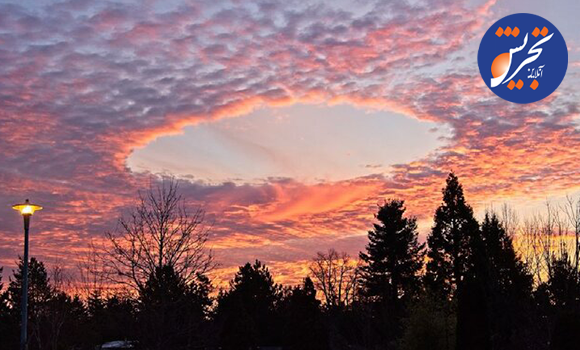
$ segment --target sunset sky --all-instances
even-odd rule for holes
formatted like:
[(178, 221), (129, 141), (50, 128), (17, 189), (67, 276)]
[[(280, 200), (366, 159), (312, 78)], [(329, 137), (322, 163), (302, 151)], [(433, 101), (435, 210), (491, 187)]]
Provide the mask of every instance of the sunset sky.
[[(538, 210), (543, 202), (580, 194), (580, 27), (580, 1), (378, 0), (316, 1), (79, 1), (0, 0), (0, 265), (10, 272), (22, 250), (22, 221), (10, 206), (27, 198), (46, 207), (33, 218), (30, 253), (48, 264), (64, 264), (73, 274), (75, 264), (91, 240), (101, 241), (106, 231), (115, 229), (117, 218), (135, 203), (137, 190), (147, 187), (154, 175), (174, 175), (181, 179), (181, 189), (191, 203), (203, 206), (214, 228), (209, 242), (221, 267), (214, 274), (220, 280), (229, 278), (238, 265), (257, 258), (267, 263), (280, 282), (295, 283), (307, 274), (306, 262), (321, 250), (335, 248), (355, 256), (364, 246), (376, 207), (384, 198), (404, 198), (409, 212), (419, 218), (421, 234), (427, 233), (448, 171), (455, 171), (464, 185), (467, 198), (479, 215), (489, 206), (508, 203), (526, 215)], [(527, 106), (501, 100), (484, 85), (477, 64), (477, 49), (484, 33), (497, 19), (518, 12), (536, 13), (554, 23), (566, 39), (569, 55), (568, 73), (556, 92), (544, 100)]]

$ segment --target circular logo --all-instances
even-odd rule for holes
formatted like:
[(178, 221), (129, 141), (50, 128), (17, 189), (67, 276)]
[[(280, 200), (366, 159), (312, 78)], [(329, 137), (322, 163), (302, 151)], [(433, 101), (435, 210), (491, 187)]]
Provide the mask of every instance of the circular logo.
[(543, 99), (553, 93), (563, 80), (567, 70), (568, 62), (568, 53), (565, 41), (558, 29), (546, 19), (536, 15), (523, 13), (506, 16), (499, 20), (488, 29), (481, 42), (478, 53), (478, 64), (481, 76), (487, 86), (498, 96), (508, 101), (523, 104), (532, 103)]

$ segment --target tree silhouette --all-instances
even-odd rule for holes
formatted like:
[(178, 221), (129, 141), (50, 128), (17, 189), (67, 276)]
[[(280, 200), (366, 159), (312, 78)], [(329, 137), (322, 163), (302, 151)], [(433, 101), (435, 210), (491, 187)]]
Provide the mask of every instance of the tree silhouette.
[(119, 220), (120, 231), (105, 233), (112, 248), (102, 256), (104, 262), (111, 272), (107, 275), (115, 282), (126, 284), (138, 291), (143, 289), (150, 276), (154, 275), (161, 269), (168, 266), (184, 279), (186, 283), (195, 282), (198, 276), (203, 275), (214, 266), (212, 254), (206, 248), (209, 229), (204, 226), (204, 211), (199, 207), (191, 214), (179, 190), (179, 183), (173, 179), (164, 179), (162, 184), (150, 188), (146, 193), (139, 193), (139, 204), (131, 212), (128, 218), (124, 217)]
[(471, 252), (470, 243), (474, 237), (479, 235), (478, 223), (473, 216), (473, 210), (465, 201), (462, 187), (456, 175), (451, 172), (446, 181), (446, 186), (443, 190), (443, 203), (437, 208), (434, 218), (434, 225), (427, 239), (428, 247), (427, 255), (429, 259), (425, 278), (428, 285), (442, 297), (449, 297), (454, 295), (458, 285), (464, 276), (468, 268), (469, 258)]
[[(424, 255), (424, 244), (419, 243), (415, 218), (406, 216), (404, 201), (391, 199), (379, 206), (367, 244), (358, 261), (332, 249), (317, 255), (310, 264), (310, 275), (300, 285), (284, 287), (276, 283), (268, 268), (259, 261), (241, 266), (226, 290), (221, 290), (215, 299), (211, 297), (211, 280), (203, 273), (212, 263), (205, 246), (208, 230), (202, 229), (200, 217), (187, 215), (174, 183), (152, 190), (111, 239), (114, 257), (105, 260), (132, 289), (107, 288), (97, 254), (90, 254), (81, 265), (81, 283), (86, 284), (86, 300), (70, 294), (54, 269), (50, 277), (43, 263), (32, 257), (29, 266), (29, 350), (94, 349), (108, 341), (129, 340), (136, 349), (240, 349), (277, 348), (289, 349), (488, 350), (576, 350), (580, 341), (580, 282), (578, 236), (580, 205), (570, 200), (559, 211), (548, 205), (548, 216), (536, 216), (520, 228), (514, 212), (504, 209), (502, 220), (493, 212), (488, 212), (479, 225), (464, 197), (462, 187), (455, 175), (449, 174), (428, 240), (427, 259)], [(0, 350), (17, 348), (20, 325), (22, 266), (21, 260), (8, 283), (3, 282), (0, 267)], [(426, 271), (422, 268), (423, 260), (427, 260)]]
[(485, 262), (489, 275), (489, 282), (501, 293), (506, 295), (518, 292), (521, 293), (518, 297), (525, 297), (531, 295), (532, 283), (532, 276), (528, 273), (526, 265), (522, 262), (515, 251), (512, 238), (505, 229), (496, 214), (492, 213), (487, 213), (481, 226), (481, 236), (485, 251)]
[(138, 334), (136, 323), (137, 302), (128, 296), (112, 295), (105, 299), (98, 294), (93, 294), (87, 299), (88, 326), (84, 338), (88, 338), (89, 344), (102, 344), (106, 342), (118, 340), (135, 340)]
[(548, 280), (538, 286), (535, 292), (535, 298), (540, 308), (541, 319), (548, 319), (549, 340), (550, 349), (576, 349), (580, 340), (580, 321), (580, 273), (565, 251), (559, 256), (553, 256), (549, 268), (550, 274)]
[(275, 329), (275, 309), (282, 296), (282, 290), (280, 286), (274, 283), (272, 276), (266, 266), (256, 259), (254, 264), (248, 263), (240, 267), (230, 284), (230, 291), (222, 292), (218, 297), (218, 305), (216, 318), (221, 325), (220, 342), (222, 347), (228, 349), (246, 349), (250, 347), (279, 343), (281, 339), (276, 339), (277, 333)]
[(380, 340), (379, 342), (384, 346), (401, 335), (401, 320), (404, 316), (407, 302), (420, 291), (420, 274), (423, 264), (423, 254), (424, 244), (419, 243), (416, 219), (404, 217), (405, 211), (404, 202), (399, 200), (390, 200), (380, 206), (376, 218), (379, 222), (374, 224), (374, 230), (368, 232), (369, 242), (366, 247), (366, 252), (359, 255), (365, 264), (361, 268), (361, 291), (367, 302), (371, 302), (375, 323), (380, 327), (374, 331)]
[(528, 348), (529, 331), (535, 327), (530, 321), (532, 288), (533, 280), (526, 265), (521, 261), (515, 251), (511, 237), (495, 213), (487, 213), (481, 225), (481, 245), (478, 249), (474, 249), (475, 260), (473, 269), (485, 293), (485, 300), (489, 319), (494, 321), (489, 323), (493, 348), (498, 349)]
[(190, 285), (168, 265), (157, 270), (146, 283), (139, 297), (139, 312), (138, 316), (139, 328), (139, 343), (148, 349), (188, 349), (194, 346), (200, 347), (204, 345), (205, 339), (202, 332), (211, 302), (209, 295), (211, 290), (209, 282), (204, 276), (199, 276), (196, 283)]
[(287, 349), (323, 350), (328, 348), (328, 342), (325, 329), (322, 324), (322, 314), (320, 308), (320, 301), (316, 299), (316, 290), (312, 281), (309, 277), (305, 277), (302, 286), (298, 286), (288, 289), (281, 303), (279, 310), (283, 319), (283, 343)]
[(8, 292), (4, 290), (4, 285), (2, 281), (2, 276), (3, 268), (0, 268), (0, 349), (10, 349), (18, 347), (18, 339), (19, 321), (17, 315), (14, 314), (9, 303), (9, 297)]
[[(29, 321), (28, 334), (29, 349), (41, 349), (43, 345), (43, 339), (41, 337), (41, 320), (47, 305), (51, 298), (53, 293), (53, 289), (50, 285), (47, 271), (43, 263), (38, 261), (34, 256), (29, 260), (28, 275), (28, 315)], [(21, 258), (18, 263), (18, 269), (13, 272), (7, 291), (8, 302), (12, 305), (12, 316), (15, 320), (19, 319), (21, 310), (22, 300), (22, 277), (23, 261)]]
[(319, 252), (310, 265), (310, 271), (317, 289), (320, 290), (324, 297), (324, 303), (326, 308), (331, 309), (335, 308), (342, 309), (349, 305), (354, 301), (357, 290), (357, 285), (359, 281), (359, 275), (358, 262), (354, 261), (346, 252), (338, 253), (335, 249), (330, 249), (327, 253)]
[(403, 201), (391, 200), (380, 207), (376, 218), (379, 222), (374, 225), (374, 230), (368, 232), (369, 242), (366, 247), (366, 253), (361, 253), (360, 257), (365, 264), (361, 269), (361, 287), (365, 296), (373, 301), (395, 303), (401, 299), (407, 299), (415, 295), (420, 287), (420, 271), (423, 265), (423, 254), (424, 244), (419, 243), (416, 219), (404, 217), (405, 209)]
[[(78, 343), (78, 339), (74, 339), (74, 334), (77, 334), (82, 321), (85, 317), (85, 309), (79, 298), (67, 295), (64, 291), (59, 291), (51, 284), (45, 267), (43, 263), (32, 257), (29, 263), (28, 308), (29, 326), (29, 349), (56, 349), (69, 347)], [(18, 265), (18, 270), (14, 271), (6, 293), (7, 302), (11, 305), (10, 314), (14, 324), (19, 325), (20, 312), (22, 301), (21, 297), (22, 289), (22, 274), (23, 262), (21, 258)]]
[(408, 308), (408, 315), (404, 320), (404, 328), (402, 338), (400, 342), (400, 348), (404, 350), (450, 350), (455, 349), (456, 335), (456, 314), (449, 310), (449, 301), (436, 296), (432, 293), (425, 293), (417, 299), (412, 301)]
[(460, 282), (461, 286), (458, 290), (457, 297), (457, 325), (456, 334), (457, 338), (456, 347), (457, 350), (487, 350), (491, 349), (491, 342), (489, 326), (490, 322), (489, 317), (489, 312), (482, 279), (468, 274), (465, 279)]

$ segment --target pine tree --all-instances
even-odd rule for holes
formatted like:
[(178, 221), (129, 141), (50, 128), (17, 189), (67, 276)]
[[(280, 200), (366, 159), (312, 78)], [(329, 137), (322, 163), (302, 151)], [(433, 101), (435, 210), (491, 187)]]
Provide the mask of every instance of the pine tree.
[(137, 331), (142, 329), (137, 326), (136, 317), (136, 301), (126, 296), (114, 295), (102, 300), (99, 295), (94, 295), (92, 301), (89, 300), (89, 307), (88, 307), (90, 331), (92, 332), (92, 344), (101, 344), (110, 341), (118, 340), (122, 339), (133, 340), (139, 335)]
[(516, 299), (529, 298), (531, 295), (533, 278), (529, 273), (526, 266), (517, 255), (513, 246), (512, 238), (506, 231), (498, 219), (497, 215), (487, 213), (481, 226), (481, 236), (485, 251), (485, 256), (481, 260), (485, 263), (487, 272), (488, 286), (492, 287), (499, 293), (505, 296), (510, 296)]
[(282, 330), (284, 341), (284, 348), (293, 349), (303, 349), (322, 350), (328, 348), (328, 341), (322, 321), (321, 302), (316, 299), (316, 290), (313, 281), (308, 277), (303, 280), (303, 285), (287, 289), (279, 311), (283, 319)]
[[(29, 349), (38, 349), (45, 339), (42, 339), (41, 334), (46, 326), (42, 321), (42, 317), (54, 291), (49, 282), (48, 274), (43, 263), (32, 257), (29, 262), (28, 273), (28, 337)], [(8, 302), (12, 305), (11, 311), (13, 320), (19, 325), (22, 302), (22, 277), (23, 261), (21, 258), (18, 263), (18, 269), (13, 272), (7, 291)]]
[[(492, 341), (491, 348), (498, 349), (529, 348), (531, 345), (528, 340), (534, 326), (529, 317), (532, 307), (531, 297), (533, 280), (525, 265), (516, 254), (511, 237), (507, 232), (495, 213), (487, 213), (481, 225), (481, 235), (473, 245), (471, 273), (473, 279), (479, 282), (479, 288), (484, 291), (485, 298), (479, 304), (485, 304), (487, 313), (484, 317), (491, 320), (489, 332)], [(473, 313), (473, 309), (467, 312)]]
[(18, 335), (19, 325), (17, 317), (13, 317), (8, 301), (8, 292), (4, 290), (4, 286), (2, 282), (2, 268), (0, 268), (0, 349), (9, 349), (18, 347)]
[(267, 267), (257, 260), (253, 265), (248, 263), (241, 267), (230, 284), (230, 290), (219, 295), (216, 320), (221, 323), (220, 346), (226, 349), (233, 349), (248, 348), (266, 344), (280, 343), (282, 339), (276, 339), (278, 333), (276, 329), (275, 314), (275, 307), (280, 300), (282, 291), (280, 286), (275, 283)]
[[(47, 271), (43, 262), (39, 261), (34, 257), (29, 260), (28, 275), (29, 280), (28, 285), (28, 312), (32, 319), (36, 316), (39, 310), (50, 298), (54, 290), (50, 283)], [(13, 276), (10, 280), (9, 286), (7, 290), (9, 301), (13, 306), (13, 310), (18, 316), (20, 312), (22, 297), (22, 277), (23, 261), (21, 258), (18, 263), (18, 269), (14, 271)]]
[(149, 278), (139, 296), (139, 327), (142, 331), (140, 335), (140, 343), (151, 349), (188, 349), (194, 346), (203, 346), (202, 330), (209, 306), (209, 281), (204, 275), (196, 277), (196, 281), (204, 281), (204, 283), (196, 282), (187, 283), (183, 277), (175, 272), (171, 265), (156, 269), (156, 273)]
[[(28, 277), (29, 281), (28, 289), (29, 349), (40, 349), (49, 347), (53, 349), (60, 348), (66, 348), (78, 344), (79, 340), (66, 336), (78, 332), (80, 320), (84, 318), (84, 307), (78, 298), (72, 298), (62, 291), (57, 290), (50, 282), (46, 269), (43, 263), (32, 257), (29, 263)], [(18, 265), (18, 270), (14, 272), (7, 290), (8, 301), (12, 307), (11, 312), (14, 319), (19, 319), (22, 302), (21, 296), (22, 290), (22, 276), (23, 262), (21, 258)]]
[(446, 181), (447, 185), (443, 190), (443, 203), (437, 208), (434, 218), (434, 225), (427, 239), (428, 247), (427, 255), (429, 259), (427, 264), (426, 281), (433, 291), (444, 297), (450, 297), (454, 296), (459, 283), (465, 275), (469, 266), (471, 250), (470, 243), (479, 236), (479, 229), (478, 224), (474, 217), (472, 208), (466, 203), (461, 185), (458, 178), (451, 172)]
[(547, 320), (551, 330), (550, 349), (559, 350), (577, 349), (580, 341), (580, 273), (571, 260), (567, 252), (563, 252), (558, 256), (552, 256), (552, 260), (549, 267), (549, 277), (548, 281), (541, 284), (535, 292), (537, 301), (540, 307), (542, 314), (542, 318)]
[(380, 347), (388, 347), (389, 343), (394, 341), (402, 335), (402, 320), (405, 316), (407, 304), (417, 293), (420, 288), (420, 280), (419, 273), (423, 266), (424, 244), (419, 243), (416, 219), (405, 217), (405, 211), (404, 202), (399, 200), (389, 200), (379, 207), (376, 217), (378, 223), (374, 223), (374, 229), (368, 232), (368, 242), (365, 253), (360, 252), (360, 258), (366, 264), (362, 267), (361, 278), (361, 293), (369, 303), (372, 311), (370, 316), (374, 321), (375, 328), (372, 332), (375, 344)]
[(490, 323), (488, 305), (483, 284), (481, 279), (473, 275), (469, 274), (460, 283), (457, 294), (457, 307), (456, 350), (491, 350)]
[(404, 216), (405, 212), (404, 202), (399, 200), (390, 200), (379, 207), (376, 218), (379, 222), (374, 224), (374, 230), (368, 232), (369, 242), (366, 247), (366, 253), (361, 253), (360, 258), (366, 263), (362, 268), (362, 292), (369, 299), (376, 302), (396, 302), (400, 299), (407, 299), (417, 292), (420, 282), (419, 273), (423, 265), (423, 254), (424, 244), (418, 242), (418, 234), (416, 221), (414, 217), (408, 218)]

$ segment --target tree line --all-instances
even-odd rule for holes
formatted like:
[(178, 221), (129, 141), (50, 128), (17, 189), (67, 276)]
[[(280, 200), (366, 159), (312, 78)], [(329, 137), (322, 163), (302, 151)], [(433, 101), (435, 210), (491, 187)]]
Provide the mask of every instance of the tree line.
[[(425, 242), (420, 242), (416, 217), (407, 215), (404, 201), (392, 198), (379, 206), (364, 251), (354, 258), (332, 249), (316, 254), (310, 265), (310, 273), (299, 286), (284, 286), (276, 283), (267, 266), (258, 260), (241, 265), (227, 288), (216, 291), (208, 275), (216, 263), (206, 245), (212, 226), (205, 223), (203, 210), (188, 211), (177, 182), (170, 180), (141, 194), (139, 203), (130, 214), (120, 219), (118, 229), (106, 234), (109, 244), (93, 250), (79, 266), (84, 297), (66, 291), (60, 269), (49, 273), (42, 262), (32, 257), (29, 269), (29, 349), (94, 349), (108, 341), (123, 340), (134, 349), (319, 349), (469, 350), (492, 349), (578, 349), (580, 342), (580, 280), (579, 267), (580, 205), (570, 200), (558, 210), (549, 206), (546, 215), (534, 217), (520, 224), (515, 212), (506, 207), (498, 213), (489, 210), (479, 222), (466, 200), (459, 179), (452, 172), (447, 178), (441, 203), (435, 212), (432, 227)], [(21, 261), (4, 287), (0, 279), (0, 349), (17, 349), (18, 343), (21, 297), (22, 265)], [(520, 231), (517, 250), (514, 243), (515, 231)]]

